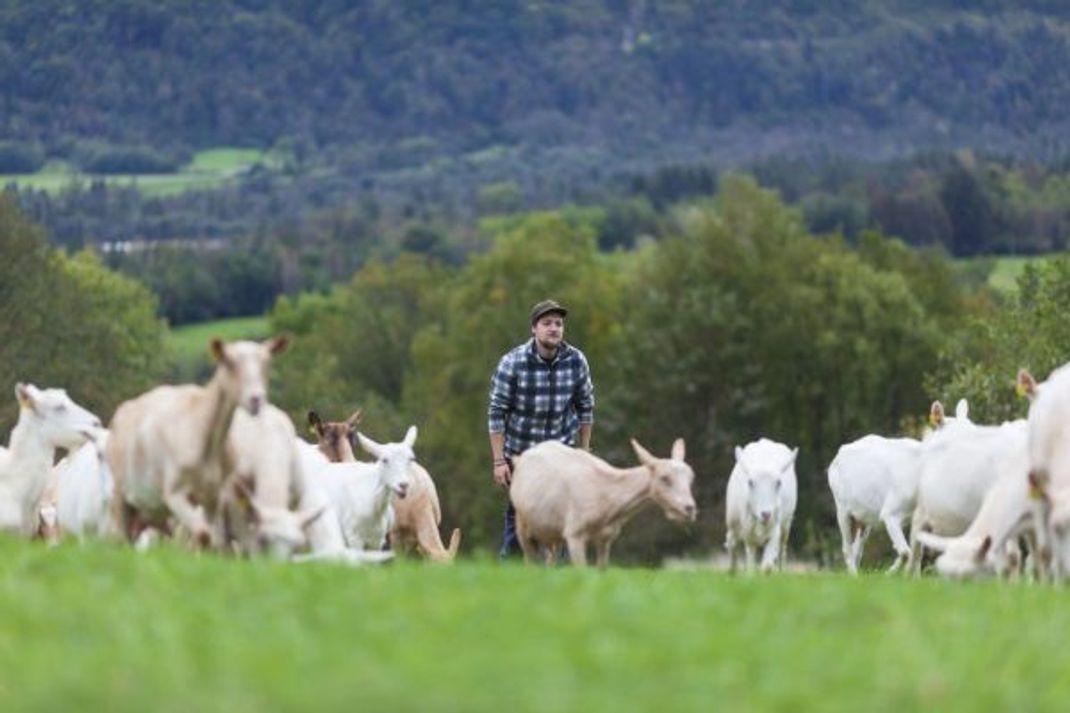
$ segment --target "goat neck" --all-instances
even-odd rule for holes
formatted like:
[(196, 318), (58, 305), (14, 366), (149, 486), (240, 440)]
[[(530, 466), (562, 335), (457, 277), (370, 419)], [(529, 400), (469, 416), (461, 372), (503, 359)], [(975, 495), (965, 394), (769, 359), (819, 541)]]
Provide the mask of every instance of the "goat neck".
[[(18, 422), (11, 432), (9, 452), (10, 456), (7, 478), (11, 479), (26, 480), (37, 478), (51, 469), (55, 451), (54, 446), (45, 439), (40, 429), (34, 427), (32, 410), (24, 407), (20, 409)], [(41, 478), (42, 489), (45, 484), (45, 478)]]
[(605, 480), (611, 483), (611, 487), (606, 490), (602, 500), (611, 516), (607, 519), (625, 521), (631, 517), (651, 499), (651, 490), (653, 482), (649, 468), (643, 464), (629, 468), (621, 468), (599, 463), (595, 472)]
[(236, 410), (239, 402), (229, 394), (223, 383), (222, 367), (219, 367), (211, 380), (204, 387), (203, 398), (199, 400), (197, 411), (199, 411), (198, 420), (206, 425), (204, 446), (201, 458), (202, 463), (223, 462), (227, 454), (226, 443)]

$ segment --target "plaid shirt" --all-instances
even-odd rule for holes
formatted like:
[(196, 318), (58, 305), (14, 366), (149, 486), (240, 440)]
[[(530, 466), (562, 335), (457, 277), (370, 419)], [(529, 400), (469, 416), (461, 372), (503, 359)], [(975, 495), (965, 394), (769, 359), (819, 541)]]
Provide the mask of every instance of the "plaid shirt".
[(488, 426), (489, 433), (505, 433), (504, 451), (508, 455), (516, 455), (544, 440), (558, 440), (574, 446), (580, 424), (593, 424), (594, 393), (588, 363), (582, 351), (562, 342), (553, 360), (547, 362), (538, 354), (533, 339), (512, 349), (502, 357), (491, 380)]

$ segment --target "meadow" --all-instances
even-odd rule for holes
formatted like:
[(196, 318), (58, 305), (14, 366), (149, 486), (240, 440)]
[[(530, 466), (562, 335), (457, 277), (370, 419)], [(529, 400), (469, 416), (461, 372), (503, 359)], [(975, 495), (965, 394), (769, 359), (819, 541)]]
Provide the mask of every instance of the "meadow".
[(0, 543), (0, 701), (2, 710), (219, 711), (314, 710), (493, 711), (735, 710), (1062, 710), (1070, 693), (1070, 651), (1062, 644), (1070, 619), (1063, 589), (996, 582), (965, 583), (867, 574), (855, 580), (834, 572), (738, 578), (707, 569), (610, 569), (605, 572), (534, 568), (477, 557), (446, 568), (406, 561), (370, 568), (228, 560), (164, 547), (145, 554), (107, 545), (47, 547), (5, 538)]
[(193, 368), (209, 362), (208, 345), (210, 340), (216, 336), (227, 342), (242, 339), (262, 339), (268, 337), (269, 321), (267, 316), (252, 316), (214, 320), (172, 328), (168, 333), (167, 338), (169, 348), (176, 362), (184, 369)]
[(158, 197), (174, 195), (193, 190), (208, 190), (221, 188), (258, 164), (273, 166), (278, 165), (278, 158), (262, 150), (222, 147), (202, 151), (195, 154), (190, 162), (174, 173), (152, 174), (86, 174), (75, 170), (68, 164), (61, 162), (49, 162), (38, 172), (31, 174), (0, 174), (0, 187), (13, 184), (21, 188), (30, 188), (56, 194), (75, 185), (85, 185), (92, 181), (100, 180), (115, 186), (132, 186), (138, 188), (142, 194), (148, 197)]

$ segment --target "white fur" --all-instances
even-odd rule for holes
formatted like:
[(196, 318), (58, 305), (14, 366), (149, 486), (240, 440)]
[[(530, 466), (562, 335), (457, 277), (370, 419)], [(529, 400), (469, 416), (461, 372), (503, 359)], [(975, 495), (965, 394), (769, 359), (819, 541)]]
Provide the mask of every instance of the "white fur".
[(755, 564), (755, 549), (762, 548), (761, 570), (768, 572), (778, 565), (782, 568), (786, 557), (786, 548), (797, 500), (797, 482), (795, 467), (798, 450), (768, 439), (763, 438), (742, 448), (736, 447), (736, 463), (728, 480), (726, 498), (726, 548), (730, 554), (732, 570), (736, 568), (738, 550), (740, 546), (744, 549), (747, 569), (752, 570)]
[(31, 384), (16, 384), (15, 393), (20, 405), (19, 419), (11, 433), (9, 448), (0, 448), (0, 530), (31, 537), (37, 533), (40, 521), (39, 504), (51, 477), (51, 470), (57, 449), (73, 450), (81, 446), (90, 435), (102, 425), (97, 417), (71, 400), (63, 389), (39, 389)]

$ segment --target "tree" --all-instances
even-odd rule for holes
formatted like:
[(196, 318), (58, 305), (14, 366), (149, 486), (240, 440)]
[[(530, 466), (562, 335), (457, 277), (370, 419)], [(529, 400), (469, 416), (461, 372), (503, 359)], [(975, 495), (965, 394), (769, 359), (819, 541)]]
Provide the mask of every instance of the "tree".
[[(21, 216), (9, 200), (0, 199), (0, 384), (13, 385), (15, 381), (30, 381), (42, 386), (66, 387), (74, 398), (106, 420), (117, 403), (149, 387), (165, 368), (167, 356), (163, 339), (167, 327), (155, 315), (156, 302), (150, 292), (138, 282), (108, 270), (89, 252), (70, 257), (49, 249), (40, 229)], [(7, 432), (17, 416), (13, 408), (0, 409), (0, 430)]]

